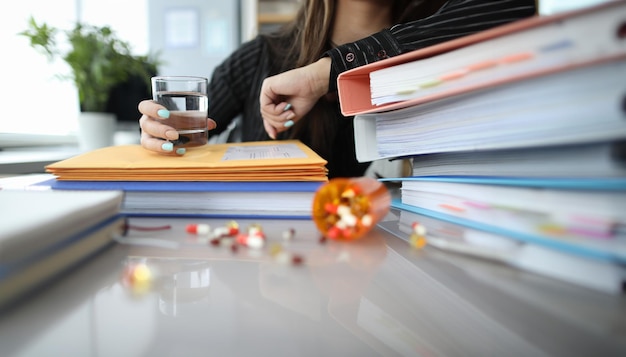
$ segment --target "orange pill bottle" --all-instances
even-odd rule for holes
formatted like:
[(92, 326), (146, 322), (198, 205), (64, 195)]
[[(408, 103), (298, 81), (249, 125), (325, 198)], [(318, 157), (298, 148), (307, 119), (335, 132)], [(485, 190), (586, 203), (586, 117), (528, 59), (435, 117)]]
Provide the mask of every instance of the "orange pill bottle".
[(391, 195), (383, 183), (375, 179), (367, 177), (357, 178), (334, 178), (319, 188), (314, 197), (312, 211), (312, 217), (317, 227), (325, 237), (338, 240), (352, 240), (360, 238), (368, 232), (390, 211)]

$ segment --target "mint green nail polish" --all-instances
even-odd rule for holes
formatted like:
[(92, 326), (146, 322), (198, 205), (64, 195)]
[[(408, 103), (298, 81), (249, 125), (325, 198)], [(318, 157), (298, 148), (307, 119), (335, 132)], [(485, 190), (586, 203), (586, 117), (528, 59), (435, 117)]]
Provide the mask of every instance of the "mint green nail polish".
[(185, 154), (186, 150), (185, 148), (178, 148), (176, 151), (176, 152), (178, 155), (182, 155)]
[(292, 106), (291, 103), (289, 103), (284, 107), (283, 112), (286, 111), (290, 110)]
[(294, 125), (294, 121), (293, 120), (289, 120), (284, 123), (284, 127), (288, 128)]
[(173, 151), (173, 144), (170, 142), (166, 142), (162, 144), (161, 148), (165, 151)]
[(169, 118), (170, 114), (170, 112), (166, 109), (161, 109), (157, 111), (157, 115), (162, 118), (166, 119)]

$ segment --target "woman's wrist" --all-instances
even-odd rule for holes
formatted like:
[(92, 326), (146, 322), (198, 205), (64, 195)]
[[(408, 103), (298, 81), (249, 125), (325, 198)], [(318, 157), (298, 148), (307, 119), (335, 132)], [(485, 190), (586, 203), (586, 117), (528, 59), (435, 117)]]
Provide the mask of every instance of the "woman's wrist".
[(320, 97), (327, 94), (329, 91), (329, 86), (331, 66), (331, 59), (328, 57), (324, 57), (310, 65), (313, 72), (312, 75), (312, 87), (316, 95)]

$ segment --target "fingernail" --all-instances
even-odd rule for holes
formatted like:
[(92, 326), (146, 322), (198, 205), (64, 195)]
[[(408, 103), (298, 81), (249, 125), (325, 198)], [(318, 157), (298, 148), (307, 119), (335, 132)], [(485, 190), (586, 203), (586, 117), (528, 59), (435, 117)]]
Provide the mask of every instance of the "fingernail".
[(287, 111), (292, 108), (292, 104), (290, 103), (289, 103), (284, 107), (283, 112), (286, 111)]
[(169, 140), (177, 140), (179, 137), (178, 132), (175, 130), (169, 130), (165, 132), (165, 138), (167, 138)]
[(293, 120), (289, 120), (284, 123), (284, 127), (288, 128), (294, 125), (294, 121)]
[(164, 151), (169, 151), (167, 152), (173, 151), (173, 144), (170, 142), (164, 142), (161, 147)]
[(170, 112), (166, 109), (161, 109), (157, 111), (157, 115), (162, 118), (166, 119), (169, 118), (170, 114)]
[(184, 148), (179, 148), (176, 150), (176, 154), (180, 155), (184, 155), (186, 153), (186, 149)]

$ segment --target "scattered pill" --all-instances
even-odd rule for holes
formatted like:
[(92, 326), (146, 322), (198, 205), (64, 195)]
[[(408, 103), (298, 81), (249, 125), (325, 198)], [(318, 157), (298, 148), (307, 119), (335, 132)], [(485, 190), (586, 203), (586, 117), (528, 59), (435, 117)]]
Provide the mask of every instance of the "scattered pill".
[(231, 232), (230, 228), (226, 227), (216, 227), (213, 232), (215, 237), (224, 237), (229, 236)]
[(221, 241), (220, 238), (215, 238), (211, 239), (209, 243), (212, 245), (216, 246), (220, 245)]
[(412, 247), (417, 248), (423, 248), (427, 244), (426, 233), (426, 227), (418, 222), (412, 222), (412, 232), (409, 238), (409, 242)]
[(291, 228), (290, 229), (283, 231), (282, 235), (283, 239), (287, 241), (292, 240), (295, 236), (295, 229)]
[(284, 251), (282, 251), (280, 252), (274, 256), (275, 261), (279, 263), (280, 264), (289, 264), (291, 261), (291, 257), (289, 253)]
[(274, 257), (279, 253), (283, 251), (283, 249), (281, 245), (277, 243), (272, 243), (269, 248), (269, 252), (270, 256)]
[(260, 249), (264, 247), (265, 243), (265, 239), (259, 236), (252, 235), (247, 237), (245, 245), (250, 248), (255, 249)]
[(292, 254), (291, 261), (293, 265), (299, 265), (303, 264), (304, 260), (303, 256), (296, 254)]
[(134, 267), (132, 275), (133, 275), (133, 281), (136, 283), (145, 283), (150, 281), (152, 275), (150, 270), (148, 266), (144, 264), (139, 264)]
[(227, 225), (226, 227), (228, 228), (228, 235), (230, 236), (234, 236), (239, 233), (239, 224), (235, 221), (230, 221)]
[(186, 231), (191, 234), (202, 235), (207, 235), (211, 232), (210, 225), (206, 224), (188, 224), (186, 228)]
[(249, 236), (250, 235), (257, 235), (264, 236), (263, 230), (261, 225), (257, 224), (252, 224), (254, 225), (250, 225), (247, 230)]
[(126, 286), (135, 294), (142, 294), (148, 292), (151, 286), (153, 277), (151, 276), (153, 275), (150, 269), (146, 264), (142, 263), (138, 263), (127, 266), (124, 271), (122, 278)]
[(421, 224), (417, 222), (414, 222), (412, 225), (413, 232), (417, 234), (422, 236), (426, 235), (426, 228)]
[(426, 244), (427, 242), (425, 236), (416, 234), (417, 233), (412, 233), (409, 238), (409, 242), (412, 247), (417, 248), (423, 248)]

